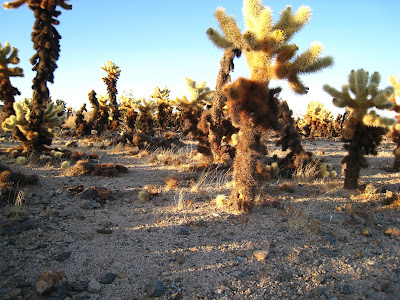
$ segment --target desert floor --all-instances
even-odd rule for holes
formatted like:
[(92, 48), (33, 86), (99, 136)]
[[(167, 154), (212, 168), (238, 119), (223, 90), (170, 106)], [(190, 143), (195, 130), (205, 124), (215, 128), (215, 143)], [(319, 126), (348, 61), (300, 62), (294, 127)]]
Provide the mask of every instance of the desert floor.
[[(193, 171), (191, 167), (196, 163), (195, 146), (188, 142), (184, 148), (172, 150), (158, 150), (153, 153), (137, 152), (123, 146), (107, 146), (108, 142), (106, 138), (93, 140), (87, 139), (78, 140), (76, 150), (97, 154), (99, 163), (118, 163), (127, 167), (130, 172), (113, 177), (71, 175), (67, 170), (60, 169), (60, 163), (15, 165), (15, 160), (5, 155), (1, 155), (1, 161), (15, 171), (39, 176), (39, 184), (21, 188), (17, 198), (17, 205), (2, 206), (0, 225), (0, 299), (144, 299), (157, 297), (164, 299), (400, 299), (400, 174), (387, 169), (392, 164), (394, 144), (388, 140), (381, 144), (379, 155), (367, 157), (370, 167), (361, 171), (360, 189), (352, 191), (344, 190), (340, 159), (346, 154), (341, 141), (321, 139), (303, 141), (304, 147), (332, 165), (339, 175), (335, 179), (295, 180), (276, 177), (260, 186), (260, 196), (251, 214), (238, 215), (223, 209), (215, 199), (219, 195), (229, 196), (231, 185), (231, 170)], [(35, 283), (40, 274), (51, 269), (64, 274), (69, 282), (67, 290), (57, 290), (48, 298), (35, 294)], [(18, 144), (2, 136), (1, 147), (3, 152)], [(285, 155), (271, 141), (268, 145), (269, 155)], [(64, 148), (68, 138), (54, 140), (52, 147)], [(70, 189), (81, 185), (81, 190)], [(93, 197), (93, 186), (98, 188)]]

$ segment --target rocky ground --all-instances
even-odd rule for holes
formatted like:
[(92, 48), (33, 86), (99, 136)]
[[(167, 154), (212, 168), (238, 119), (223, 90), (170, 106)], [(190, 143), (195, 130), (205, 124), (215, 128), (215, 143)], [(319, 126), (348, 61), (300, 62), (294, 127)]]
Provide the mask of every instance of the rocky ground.
[[(206, 172), (190, 171), (195, 159), (192, 143), (184, 149), (152, 153), (134, 152), (121, 146), (105, 147), (106, 140), (79, 140), (77, 149), (98, 154), (97, 161), (103, 163), (120, 163), (128, 168), (128, 172), (112, 177), (74, 175), (60, 168), (60, 164), (39, 164), (15, 165), (15, 160), (2, 155), (0, 160), (16, 171), (39, 176), (39, 184), (19, 189), (18, 205), (1, 206), (0, 237), (0, 299), (145, 299), (149, 298), (176, 299), (400, 299), (400, 175), (388, 169), (392, 162), (393, 143), (385, 140), (377, 157), (367, 157), (371, 167), (362, 171), (360, 190), (343, 191), (340, 160), (345, 153), (341, 142), (329, 140), (304, 141), (305, 148), (330, 163), (339, 175), (336, 179), (292, 180), (277, 177), (264, 184), (260, 190), (260, 197), (251, 215), (237, 215), (221, 208), (215, 200), (218, 194), (229, 195), (231, 171), (219, 170)], [(3, 137), (2, 144), (3, 150), (15, 146), (8, 138)], [(271, 142), (269, 146), (270, 154), (284, 155)], [(63, 148), (67, 139), (56, 140), (54, 145)]]

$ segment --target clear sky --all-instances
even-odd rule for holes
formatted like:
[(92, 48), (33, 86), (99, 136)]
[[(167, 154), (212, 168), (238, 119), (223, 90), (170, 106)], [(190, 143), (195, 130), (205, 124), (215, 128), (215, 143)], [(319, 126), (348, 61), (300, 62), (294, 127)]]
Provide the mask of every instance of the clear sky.
[[(134, 97), (147, 97), (152, 94), (156, 86), (170, 88), (172, 100), (186, 94), (185, 76), (198, 82), (206, 81), (208, 86), (214, 90), (220, 61), (223, 51), (215, 47), (207, 38), (206, 31), (209, 27), (220, 29), (213, 15), (216, 7), (224, 7), (229, 15), (233, 15), (243, 30), (242, 0), (205, 0), (199, 1), (167, 0), (116, 0), (112, 1), (98, 0), (71, 0), (72, 10), (61, 10), (60, 25), (56, 27), (61, 35), (61, 51), (55, 75), (55, 84), (49, 84), (51, 99), (61, 99), (74, 108), (79, 108), (84, 102), (88, 103), (88, 93), (93, 89), (99, 94), (106, 95), (106, 87), (102, 80), (106, 73), (100, 68), (110, 59), (120, 67), (121, 74), (117, 84), (118, 96), (131, 91)], [(310, 5), (313, 14), (311, 20), (292, 40), (300, 47), (299, 53), (305, 50), (315, 41), (321, 42), (324, 47), (324, 55), (332, 55), (335, 60), (335, 65), (316, 74), (305, 75), (302, 79), (310, 89), (307, 95), (297, 96), (282, 82), (273, 84), (284, 87), (281, 96), (296, 113), (305, 113), (308, 101), (320, 101), (335, 114), (343, 110), (334, 108), (331, 97), (321, 89), (325, 82), (338, 88), (347, 82), (349, 72), (353, 69), (363, 68), (371, 73), (375, 71), (380, 72), (382, 79), (380, 87), (389, 86), (389, 75), (400, 76), (399, 38), (400, 18), (400, 0), (339, 0), (335, 1), (321, 0), (264, 0), (263, 4), (272, 8), (275, 21), (279, 16), (280, 11), (290, 4), (294, 12), (302, 5)], [(26, 4), (17, 9), (7, 10), (0, 8), (0, 43), (8, 42), (19, 49), (20, 64), (25, 74), (25, 78), (12, 78), (12, 84), (22, 92), (20, 99), (32, 96), (31, 86), (34, 75), (29, 60), (34, 53), (30, 36), (34, 18)], [(235, 59), (235, 70), (232, 74), (232, 79), (250, 75), (244, 58)]]

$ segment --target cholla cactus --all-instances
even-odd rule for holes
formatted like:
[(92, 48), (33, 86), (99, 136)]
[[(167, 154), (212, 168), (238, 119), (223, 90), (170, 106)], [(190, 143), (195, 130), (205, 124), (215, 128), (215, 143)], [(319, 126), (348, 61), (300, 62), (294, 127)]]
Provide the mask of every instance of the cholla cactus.
[(217, 46), (224, 49), (229, 48), (235, 48), (243, 51), (250, 69), (251, 74), (250, 79), (268, 84), (272, 79), (286, 79), (294, 92), (301, 94), (306, 94), (308, 89), (301, 82), (299, 78), (299, 74), (312, 73), (331, 65), (333, 61), (331, 57), (320, 57), (322, 50), (322, 46), (318, 43), (313, 43), (309, 49), (303, 53), (295, 57), (299, 47), (295, 44), (289, 44), (290, 39), (311, 19), (311, 10), (308, 6), (303, 6), (293, 15), (291, 6), (287, 6), (281, 13), (279, 20), (274, 24), (272, 18), (272, 12), (270, 8), (262, 5), (262, 0), (243, 0), (243, 13), (246, 27), (246, 31), (242, 33), (234, 17), (228, 16), (223, 8), (218, 8), (215, 12), (215, 16), (224, 34), (222, 35), (212, 28), (208, 29), (207, 33), (212, 42)]
[(25, 99), (21, 102), (14, 102), (13, 109), (14, 107), (15, 114), (7, 118), (2, 124), (2, 128), (6, 131), (13, 131), (17, 127), (21, 133), (20, 139), (24, 146), (29, 145), (31, 141), (39, 136), (45, 137), (48, 140), (42, 140), (43, 144), (49, 144), (49, 141), (54, 138), (55, 134), (58, 130), (60, 125), (65, 121), (65, 115), (59, 116), (59, 113), (63, 111), (64, 107), (62, 105), (58, 105), (51, 101), (46, 106), (43, 117), (42, 125), (39, 132), (32, 130), (30, 126), (30, 116), (33, 105), (31, 100)]
[(398, 102), (396, 100), (396, 96), (400, 96), (400, 84), (396, 79), (394, 76), (390, 76), (390, 81), (394, 88), (394, 93), (390, 96), (389, 101), (393, 102), (393, 106), (392, 110), (398, 114), (395, 117), (397, 121), (395, 125), (392, 128), (392, 137), (393, 141), (396, 145), (396, 147), (393, 152), (395, 157), (393, 165), (393, 168), (399, 171), (400, 171), (400, 105), (396, 103)]
[(112, 119), (111, 125), (111, 129), (114, 130), (119, 127), (119, 116), (120, 118), (117, 100), (117, 91), (116, 84), (121, 72), (119, 68), (116, 64), (111, 61), (107, 61), (106, 65), (103, 65), (102, 69), (107, 72), (107, 77), (102, 78), (107, 87), (108, 94), (110, 102)]
[(23, 77), (24, 75), (22, 69), (18, 67), (10, 68), (9, 64), (15, 65), (19, 63), (18, 49), (14, 47), (11, 48), (10, 44), (7, 41), (3, 47), (0, 42), (0, 99), (5, 103), (2, 110), (3, 114), (0, 122), (2, 122), (7, 118), (15, 113), (13, 108), (13, 104), (15, 101), (14, 95), (20, 95), (19, 90), (11, 85), (10, 77)]
[(241, 133), (234, 163), (234, 185), (230, 199), (233, 210), (248, 211), (252, 206), (256, 194), (257, 180), (256, 164), (260, 156), (266, 154), (266, 150), (261, 141), (261, 134), (270, 129), (276, 130), (280, 128), (278, 121), (279, 113), (279, 102), (276, 96), (278, 89), (269, 89), (269, 82), (275, 79), (288, 81), (291, 89), (299, 94), (305, 94), (308, 90), (299, 79), (300, 74), (312, 73), (331, 65), (334, 60), (330, 57), (320, 57), (323, 48), (319, 43), (315, 43), (305, 52), (297, 56), (298, 46), (289, 42), (293, 35), (301, 29), (309, 20), (311, 16), (311, 8), (303, 6), (293, 15), (290, 5), (283, 10), (279, 20), (274, 24), (271, 9), (262, 5), (262, 0), (243, 0), (243, 9), (246, 31), (242, 32), (234, 18), (227, 15), (223, 8), (218, 8), (215, 12), (215, 16), (222, 30), (223, 35), (211, 28), (206, 31), (210, 39), (216, 46), (225, 49), (239, 49), (244, 53), (250, 70), (250, 80), (242, 78), (225, 87), (225, 94), (227, 98), (228, 114), (233, 124), (240, 129)]
[(183, 135), (191, 134), (193, 139), (198, 140), (197, 150), (204, 155), (211, 157), (212, 153), (208, 139), (208, 132), (206, 132), (205, 128), (200, 128), (200, 121), (203, 113), (211, 104), (213, 92), (206, 86), (206, 82), (202, 82), (198, 85), (193, 79), (185, 78), (187, 87), (190, 94), (190, 99), (188, 99), (184, 96), (181, 98), (176, 99), (177, 109), (181, 111), (181, 117), (184, 123)]
[[(60, 7), (68, 10), (72, 9), (72, 5), (67, 4), (65, 0), (47, 1), (49, 0), (17, 0), (10, 2), (4, 2), (3, 7), (7, 9), (17, 8), (26, 3), (30, 9), (34, 12), (35, 21), (31, 38), (36, 52), (30, 60), (36, 75), (33, 81), (32, 107), (30, 110), (29, 123), (29, 128), (28, 132), (33, 132), (37, 133), (33, 137), (27, 141), (25, 135), (21, 135), (17, 138), (21, 138), (26, 150), (39, 153), (43, 150), (43, 146), (51, 144), (52, 139), (46, 130), (42, 129), (47, 126), (41, 123), (46, 119), (45, 113), (46, 107), (49, 103), (50, 94), (47, 85), (48, 82), (54, 83), (54, 72), (57, 67), (56, 61), (59, 59), (60, 45), (59, 41), (61, 37), (55, 27), (59, 22), (56, 18), (62, 13), (56, 9)], [(42, 131), (44, 135), (41, 135)]]
[(158, 110), (157, 114), (157, 118), (160, 128), (160, 130), (165, 131), (167, 127), (171, 125), (171, 120), (170, 118), (172, 113), (171, 100), (169, 99), (170, 91), (167, 87), (161, 90), (157, 85), (154, 92), (150, 97), (156, 101), (158, 106), (157, 109)]
[(125, 123), (127, 127), (130, 131), (134, 131), (135, 130), (136, 122), (138, 115), (137, 111), (135, 110), (138, 104), (138, 102), (135, 98), (128, 96), (124, 95), (120, 96), (121, 103), (120, 108), (119, 108), (123, 115), (124, 115)]
[(333, 133), (333, 117), (330, 111), (325, 108), (324, 105), (319, 102), (310, 101), (307, 107), (307, 111), (305, 117), (305, 123), (303, 127), (301, 127), (301, 122), (299, 128), (304, 130), (307, 128), (309, 131), (309, 138), (314, 139), (316, 135), (324, 137), (328, 137), (337, 134)]
[(393, 103), (387, 100), (393, 92), (393, 88), (389, 87), (382, 89), (378, 88), (380, 81), (380, 74), (375, 72), (370, 76), (363, 68), (356, 71), (352, 70), (349, 76), (349, 84), (343, 85), (341, 92), (328, 85), (324, 85), (324, 90), (335, 98), (333, 102), (335, 106), (344, 107), (350, 112), (343, 125), (342, 136), (346, 143), (345, 148), (349, 154), (342, 159), (342, 163), (344, 167), (344, 187), (348, 189), (355, 189), (358, 185), (358, 180), (361, 168), (369, 167), (364, 156), (370, 154), (377, 155), (377, 146), (381, 143), (382, 137), (387, 131), (387, 126), (393, 124), (394, 120), (380, 117), (373, 111), (369, 112), (370, 108), (385, 109), (393, 107)]
[(155, 102), (151, 100), (146, 100), (145, 98), (141, 98), (136, 105), (136, 109), (138, 109), (140, 113), (138, 118), (136, 122), (136, 128), (140, 130), (141, 132), (151, 136), (155, 135), (154, 134), (154, 124), (153, 115), (157, 106), (156, 102)]

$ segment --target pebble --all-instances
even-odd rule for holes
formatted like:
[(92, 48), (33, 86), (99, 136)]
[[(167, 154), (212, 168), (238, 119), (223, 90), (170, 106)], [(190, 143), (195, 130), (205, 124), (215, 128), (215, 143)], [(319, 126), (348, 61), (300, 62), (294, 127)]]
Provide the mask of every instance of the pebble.
[(69, 258), (71, 254), (71, 252), (63, 252), (61, 253), (57, 256), (55, 260), (59, 262), (63, 262)]
[(157, 297), (162, 296), (165, 292), (165, 287), (162, 281), (157, 280), (153, 282), (146, 285), (145, 288), (145, 289), (147, 296), (152, 297)]
[(269, 254), (269, 250), (257, 250), (253, 252), (253, 256), (259, 261), (265, 261)]
[(87, 290), (91, 293), (99, 293), (101, 290), (101, 284), (99, 282), (92, 278), (88, 283), (87, 288)]
[(110, 273), (103, 274), (105, 275), (101, 278), (100, 283), (105, 284), (111, 284), (117, 276), (117, 274), (109, 272)]

